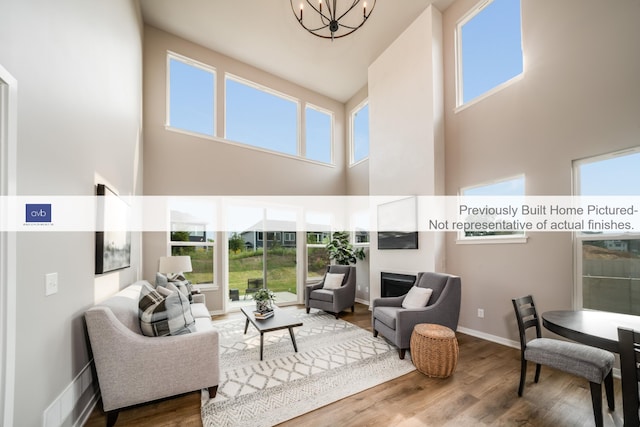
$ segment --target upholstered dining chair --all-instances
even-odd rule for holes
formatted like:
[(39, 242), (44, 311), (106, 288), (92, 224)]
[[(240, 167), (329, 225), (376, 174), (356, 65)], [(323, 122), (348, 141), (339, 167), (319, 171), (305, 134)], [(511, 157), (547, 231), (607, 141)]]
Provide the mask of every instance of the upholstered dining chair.
[(630, 329), (622, 327), (618, 327), (618, 335), (621, 377), (623, 401), (624, 427), (636, 427), (640, 426), (640, 419), (639, 415), (640, 405), (639, 383), (640, 379), (640, 333)]
[(374, 299), (372, 306), (372, 324), (374, 338), (380, 333), (398, 348), (400, 359), (404, 359), (406, 350), (410, 348), (411, 335), (416, 324), (423, 323), (437, 324), (448, 327), (455, 332), (458, 324), (461, 300), (461, 281), (460, 277), (443, 273), (431, 272), (419, 272), (413, 285), (422, 288), (433, 289), (426, 306), (421, 307), (407, 308), (403, 307), (403, 303), (409, 294), (396, 297), (385, 297)]
[(337, 320), (340, 312), (350, 307), (354, 313), (355, 309), (356, 279), (356, 271), (355, 266), (335, 265), (327, 266), (327, 270), (322, 280), (317, 283), (305, 286), (305, 302), (306, 312), (309, 313), (311, 308), (315, 308), (329, 312), (334, 314)]
[[(521, 348), (521, 374), (518, 395), (522, 396), (524, 388), (528, 361), (536, 363), (535, 384), (539, 381), (541, 365), (545, 365), (567, 373), (582, 377), (589, 380), (595, 424), (599, 427), (603, 426), (602, 401), (602, 385), (604, 381), (608, 405), (612, 412), (615, 407), (614, 402), (612, 369), (614, 362), (614, 355), (608, 351), (578, 343), (546, 338), (542, 338), (540, 323), (535, 304), (531, 294), (520, 298), (512, 299), (518, 325)], [(535, 338), (527, 341), (527, 331), (530, 327), (535, 329)]]

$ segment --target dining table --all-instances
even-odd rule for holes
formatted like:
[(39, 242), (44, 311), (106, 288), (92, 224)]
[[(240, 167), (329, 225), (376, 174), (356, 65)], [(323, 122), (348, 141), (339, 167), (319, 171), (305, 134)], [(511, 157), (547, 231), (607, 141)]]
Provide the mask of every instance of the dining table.
[(621, 326), (640, 331), (640, 316), (595, 310), (583, 309), (579, 310), (567, 310), (547, 311), (542, 314), (543, 326), (550, 331), (571, 340), (617, 353), (619, 353), (617, 328)]

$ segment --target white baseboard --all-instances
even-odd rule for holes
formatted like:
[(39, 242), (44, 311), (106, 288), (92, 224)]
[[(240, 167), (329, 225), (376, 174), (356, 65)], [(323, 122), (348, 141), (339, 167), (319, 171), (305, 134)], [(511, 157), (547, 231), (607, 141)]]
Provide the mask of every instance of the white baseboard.
[[(60, 427), (65, 421), (74, 411), (79, 403), (84, 393), (92, 386), (93, 378), (91, 368), (93, 361), (92, 359), (80, 372), (66, 388), (54, 400), (45, 410), (43, 414), (43, 427)], [(89, 400), (80, 413), (79, 419), (73, 424), (80, 426), (86, 421), (97, 401), (97, 392)]]
[(520, 343), (515, 341), (506, 339), (502, 337), (497, 336), (480, 331), (475, 330), (460, 326), (458, 326), (457, 331), (465, 334), (493, 342), (513, 348), (520, 349)]

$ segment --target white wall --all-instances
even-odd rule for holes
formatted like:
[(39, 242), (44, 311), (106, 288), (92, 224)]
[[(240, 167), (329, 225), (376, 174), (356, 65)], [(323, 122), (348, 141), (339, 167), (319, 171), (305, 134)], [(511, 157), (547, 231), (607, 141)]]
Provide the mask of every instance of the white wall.
[[(442, 14), (430, 5), (369, 67), (370, 150), (369, 167), (369, 193), (374, 196), (401, 195), (442, 195), (444, 188), (444, 145), (442, 97)], [(444, 246), (440, 233), (419, 233), (419, 250), (378, 250), (376, 237), (372, 235), (370, 267), (370, 299), (380, 296), (380, 271), (415, 273), (421, 271), (444, 271)]]
[[(456, 21), (476, 4), (477, 0), (458, 0), (444, 12), (446, 147), (446, 193), (454, 195), (463, 187), (524, 173), (526, 178), (526, 193), (533, 195), (570, 195), (572, 160), (640, 145), (640, 50), (637, 45), (640, 38), (640, 2), (633, 0), (605, 2), (594, 0), (522, 0), (524, 76), (501, 91), (459, 112), (455, 112), (455, 74), (454, 33)], [(541, 311), (572, 308), (574, 272), (571, 233), (531, 233), (527, 244), (457, 245), (451, 232), (447, 237), (447, 271), (462, 276), (462, 295), (461, 326), (503, 338), (518, 340), (511, 299), (532, 293)], [(485, 308), (485, 319), (477, 318), (477, 308)]]
[[(137, 2), (130, 0), (115, 0), (107, 2), (89, 2), (81, 0), (42, 1), (5, 0), (0, 8), (0, 62), (18, 81), (18, 120), (17, 191), (19, 195), (94, 195), (96, 181), (107, 182), (123, 194), (142, 194), (141, 152), (142, 66), (142, 27)], [(43, 413), (61, 394), (90, 361), (83, 319), (83, 312), (94, 303), (97, 294), (114, 291), (137, 278), (140, 267), (140, 237), (133, 236), (132, 268), (98, 278), (94, 274), (94, 232), (53, 233), (43, 231), (24, 233), (17, 236), (17, 349), (14, 420), (14, 426), (42, 426)], [(59, 273), (59, 292), (48, 297), (44, 296), (44, 276), (53, 272)], [(85, 395), (73, 397), (80, 407), (66, 420), (66, 424), (77, 422), (80, 412), (94, 390), (90, 388)], [(47, 425), (62, 425), (62, 420), (57, 417)], [(66, 414), (69, 408), (66, 401), (60, 411)]]

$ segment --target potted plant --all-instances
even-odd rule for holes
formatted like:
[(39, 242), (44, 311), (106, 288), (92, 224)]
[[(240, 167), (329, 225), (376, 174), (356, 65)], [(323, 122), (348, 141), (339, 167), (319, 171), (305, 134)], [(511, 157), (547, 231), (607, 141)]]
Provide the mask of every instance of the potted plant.
[(276, 297), (274, 292), (266, 288), (262, 288), (253, 294), (253, 298), (256, 302), (256, 310), (259, 312), (266, 312), (272, 310), (272, 303)]
[(357, 260), (365, 260), (365, 253), (363, 248), (354, 248), (349, 239), (349, 232), (343, 231), (333, 233), (332, 240), (325, 246), (329, 252), (330, 259), (334, 260), (337, 265), (346, 265), (355, 264)]

